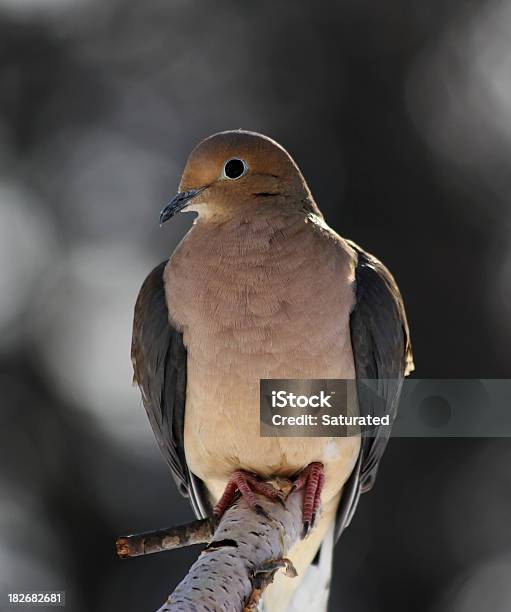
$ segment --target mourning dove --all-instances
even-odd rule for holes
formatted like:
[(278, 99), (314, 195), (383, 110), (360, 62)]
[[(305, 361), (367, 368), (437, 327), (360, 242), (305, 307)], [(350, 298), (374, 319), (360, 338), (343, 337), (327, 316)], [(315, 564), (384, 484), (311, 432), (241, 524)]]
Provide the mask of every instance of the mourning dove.
[[(198, 213), (193, 226), (168, 260), (156, 267), (143, 283), (135, 308), (132, 353), (135, 374), (153, 430), (181, 492), (188, 497), (198, 518), (223, 512), (237, 491), (254, 504), (253, 492), (273, 495), (262, 481), (277, 476), (295, 479), (295, 486), (304, 487), (304, 530), (310, 534), (296, 544), (289, 555), (300, 576), (294, 580), (278, 577), (264, 596), (265, 611), (325, 610), (331, 569), (332, 545), (351, 519), (361, 492), (371, 489), (389, 434), (380, 432), (373, 438), (347, 437), (259, 437), (259, 379), (380, 379), (386, 412), (394, 417), (402, 380), (413, 368), (408, 328), (401, 296), (393, 277), (381, 263), (352, 242), (340, 237), (326, 224), (297, 165), (283, 147), (264, 135), (241, 130), (221, 132), (203, 140), (191, 153), (183, 173), (178, 194), (161, 213), (161, 224), (182, 210)], [(316, 525), (310, 529), (320, 501), (322, 510)], [(361, 406), (368, 413), (372, 406)]]

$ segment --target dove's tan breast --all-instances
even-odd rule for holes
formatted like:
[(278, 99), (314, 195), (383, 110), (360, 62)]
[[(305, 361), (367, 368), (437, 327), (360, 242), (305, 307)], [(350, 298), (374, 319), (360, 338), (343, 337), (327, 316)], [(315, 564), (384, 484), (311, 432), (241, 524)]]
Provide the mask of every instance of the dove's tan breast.
[(245, 223), (217, 224), (197, 222), (173, 255), (165, 270), (165, 283), (170, 316), (182, 331), (188, 354), (185, 426), (185, 452), (190, 469), (205, 482), (214, 499), (219, 498), (232, 471), (239, 468), (251, 470), (264, 476), (294, 474), (313, 460), (325, 463), (324, 502), (336, 497), (358, 458), (359, 438), (263, 438), (259, 436), (259, 382), (261, 378), (355, 378), (349, 327), (349, 315), (353, 300), (354, 265), (351, 251), (338, 236), (301, 214), (288, 216), (256, 217)]

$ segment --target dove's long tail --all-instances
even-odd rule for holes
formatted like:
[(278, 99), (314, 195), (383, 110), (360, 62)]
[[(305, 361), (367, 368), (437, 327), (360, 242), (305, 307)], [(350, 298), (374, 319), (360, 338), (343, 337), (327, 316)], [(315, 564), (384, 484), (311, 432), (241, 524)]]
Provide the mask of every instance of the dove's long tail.
[[(316, 563), (309, 565), (303, 574), (302, 578), (293, 593), (286, 609), (282, 609), (281, 604), (277, 603), (280, 598), (272, 596), (265, 602), (264, 597), (259, 609), (260, 612), (327, 612), (329, 594), (332, 571), (334, 544), (334, 522), (332, 521), (326, 532), (321, 544)], [(293, 587), (292, 583), (294, 579), (287, 578), (285, 583), (278, 586), (284, 587)]]
[(326, 612), (327, 609), (332, 570), (334, 543), (334, 523), (332, 522), (322, 542), (317, 564), (311, 564), (307, 569), (303, 579), (300, 585), (294, 594), (287, 612)]

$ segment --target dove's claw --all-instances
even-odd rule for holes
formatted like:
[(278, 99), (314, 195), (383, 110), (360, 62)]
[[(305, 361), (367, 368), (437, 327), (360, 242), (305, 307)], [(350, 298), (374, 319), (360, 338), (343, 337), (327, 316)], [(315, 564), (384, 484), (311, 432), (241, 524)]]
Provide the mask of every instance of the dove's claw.
[(321, 494), (324, 482), (324, 465), (318, 461), (310, 464), (299, 473), (293, 484), (292, 490), (297, 490), (304, 489), (303, 512), (303, 527), (302, 538), (306, 537), (315, 523), (316, 517), (320, 506)]
[(264, 496), (273, 501), (277, 501), (283, 504), (282, 494), (270, 484), (259, 479), (255, 474), (242, 470), (236, 470), (231, 476), (221, 498), (215, 506), (213, 512), (217, 518), (221, 517), (225, 511), (235, 500), (239, 493), (256, 512), (266, 517), (268, 516), (265, 510), (257, 503), (255, 494), (257, 493)]

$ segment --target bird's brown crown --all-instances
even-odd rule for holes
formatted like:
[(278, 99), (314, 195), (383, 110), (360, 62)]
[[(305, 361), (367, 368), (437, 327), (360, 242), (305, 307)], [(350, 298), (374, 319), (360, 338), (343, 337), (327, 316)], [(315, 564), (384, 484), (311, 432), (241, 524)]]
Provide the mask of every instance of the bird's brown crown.
[(306, 209), (313, 210), (315, 206), (305, 181), (298, 167), (287, 151), (275, 141), (255, 132), (237, 130), (217, 133), (207, 138), (197, 145), (188, 158), (180, 184), (180, 191), (200, 190), (200, 194), (194, 197), (187, 209), (196, 211), (205, 217), (229, 216), (256, 210), (265, 211), (272, 207), (283, 209)]

